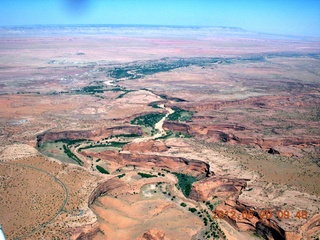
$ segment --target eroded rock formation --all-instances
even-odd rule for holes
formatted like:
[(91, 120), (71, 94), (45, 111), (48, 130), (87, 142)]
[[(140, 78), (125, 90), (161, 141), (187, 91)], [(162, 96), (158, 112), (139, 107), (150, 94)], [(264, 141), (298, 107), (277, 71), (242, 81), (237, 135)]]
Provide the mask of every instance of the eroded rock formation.
[(291, 106), (304, 107), (302, 106), (316, 107), (318, 104), (317, 100), (313, 97), (309, 95), (299, 94), (300, 95), (284, 96), (268, 96), (252, 97), (240, 100), (224, 101), (205, 102), (196, 105), (187, 103), (182, 107), (191, 111), (201, 111), (211, 109), (217, 110), (223, 107), (236, 106), (240, 106), (245, 105), (258, 107), (262, 108), (281, 107), (287, 107)]
[(123, 147), (123, 151), (135, 152), (139, 152), (143, 153), (148, 152), (164, 152), (168, 150), (169, 148), (164, 142), (160, 141), (155, 141), (151, 139), (150, 140), (139, 142), (133, 142), (128, 144)]
[(165, 130), (168, 130), (186, 133), (194, 136), (203, 137), (212, 141), (219, 141), (256, 146), (266, 151), (271, 149), (271, 148), (279, 152), (280, 155), (287, 156), (301, 156), (300, 150), (306, 146), (320, 146), (320, 137), (309, 137), (305, 136), (301, 137), (273, 137), (267, 138), (261, 135), (257, 134), (253, 134), (251, 130), (244, 126), (227, 124), (221, 124), (203, 125), (195, 123), (181, 123), (165, 121), (163, 126)]
[[(214, 176), (215, 177), (208, 178), (195, 183), (192, 188), (190, 195), (190, 198), (199, 201), (205, 201), (212, 198), (213, 196), (217, 196), (222, 197), (227, 199), (222, 203), (215, 208), (215, 211), (219, 211), (223, 213), (233, 213), (231, 214), (226, 214), (224, 217), (230, 224), (243, 231), (254, 231), (258, 233), (266, 239), (285, 239), (285, 231), (276, 224), (273, 220), (263, 219), (260, 218), (257, 212), (253, 211), (250, 207), (244, 205), (238, 202), (237, 199), (242, 190), (242, 189), (246, 187), (246, 179), (234, 179), (222, 178)], [(246, 215), (241, 214), (246, 211), (252, 211), (252, 216)]]
[(194, 183), (189, 197), (197, 201), (205, 201), (211, 199), (215, 196), (223, 197), (225, 200), (215, 208), (216, 212), (224, 213), (224, 219), (236, 228), (242, 231), (249, 231), (256, 232), (265, 239), (272, 240), (279, 240), (283, 239), (292, 240), (297, 240), (306, 239), (320, 231), (320, 214), (317, 214), (310, 218), (304, 225), (300, 226), (297, 232), (286, 231), (277, 224), (272, 218), (270, 219), (264, 218), (259, 209), (256, 209), (252, 206), (247, 206), (238, 201), (238, 197), (246, 186), (246, 181), (249, 179), (231, 179), (214, 176)]
[[(300, 227), (300, 234), (304, 236), (310, 236), (320, 232), (320, 214), (316, 214), (308, 220), (305, 224)], [(299, 237), (299, 234), (295, 234), (298, 235)]]
[(73, 240), (90, 240), (94, 238), (94, 236), (95, 236), (101, 231), (99, 227), (99, 223), (98, 225), (97, 223), (92, 225), (87, 225), (80, 228), (72, 229), (72, 234), (70, 239)]
[(138, 167), (162, 169), (162, 168), (177, 172), (188, 174), (196, 177), (200, 179), (205, 177), (209, 175), (209, 165), (202, 161), (191, 159), (187, 159), (180, 157), (176, 157), (153, 155), (148, 155), (133, 153), (134, 154), (124, 153), (120, 153), (117, 151), (109, 150), (101, 152), (96, 152), (82, 151), (82, 155), (89, 156), (115, 162), (122, 166), (129, 165), (133, 165)]
[(99, 139), (116, 135), (123, 134), (131, 134), (144, 135), (144, 133), (142, 129), (138, 126), (115, 126), (117, 127), (105, 128), (98, 129), (92, 130), (86, 130), (72, 131), (50, 132), (45, 132), (37, 136), (37, 142), (38, 146), (42, 143), (48, 141), (55, 141), (63, 139), (79, 140), (80, 139), (88, 139), (95, 140), (96, 138)]
[(169, 239), (165, 237), (165, 233), (161, 230), (155, 229), (155, 228), (150, 230), (145, 233), (139, 238), (136, 240), (169, 240)]
[(176, 131), (179, 132), (188, 133), (190, 130), (190, 126), (187, 124), (174, 122), (168, 121), (164, 121), (163, 128), (166, 130)]
[(223, 197), (229, 197), (234, 195), (238, 196), (243, 188), (245, 188), (247, 184), (245, 179), (233, 179), (214, 176), (194, 183), (191, 191), (189, 197), (190, 198), (197, 201), (205, 201), (212, 198), (212, 196)]
[(232, 214), (225, 215), (224, 219), (232, 225), (238, 229), (242, 231), (249, 231), (256, 232), (265, 239), (276, 240), (286, 239), (285, 236), (285, 232), (274, 220), (270, 219), (261, 219), (259, 215), (258, 211), (253, 210), (253, 208), (249, 206), (245, 206), (234, 199), (230, 199), (225, 201), (216, 207), (215, 211), (217, 212), (219, 211), (225, 213), (227, 212)]
[(108, 180), (102, 183), (96, 187), (89, 197), (88, 201), (89, 207), (95, 200), (95, 199), (105, 193), (112, 194), (112, 191), (122, 187), (126, 189), (127, 187), (126, 183), (125, 183), (116, 177), (113, 178)]

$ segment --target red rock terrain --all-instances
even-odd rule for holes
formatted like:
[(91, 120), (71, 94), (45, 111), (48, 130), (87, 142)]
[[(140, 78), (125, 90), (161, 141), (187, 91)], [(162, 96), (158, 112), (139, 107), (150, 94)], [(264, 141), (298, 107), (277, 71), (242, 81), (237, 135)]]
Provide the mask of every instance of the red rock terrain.
[(138, 152), (142, 153), (147, 152), (164, 152), (168, 150), (170, 148), (166, 146), (164, 142), (160, 141), (148, 140), (149, 141), (141, 142), (133, 142), (128, 144), (124, 146), (122, 150), (125, 151), (134, 152)]
[(95, 152), (82, 151), (83, 156), (89, 156), (117, 163), (120, 167), (121, 166), (129, 165), (138, 167), (145, 168), (167, 169), (171, 171), (187, 174), (201, 178), (205, 177), (209, 175), (209, 166), (207, 163), (200, 161), (191, 159), (187, 159), (179, 157), (162, 156), (158, 155), (154, 155), (146, 154), (148, 155), (133, 153), (120, 153), (117, 151), (110, 150), (106, 150), (106, 151), (94, 153)]
[(48, 141), (56, 141), (64, 139), (77, 140), (81, 139), (90, 140), (94, 140), (104, 138), (121, 134), (131, 134), (144, 135), (144, 133), (140, 127), (138, 126), (119, 126), (115, 127), (102, 129), (87, 130), (81, 131), (82, 130), (77, 131), (73, 131), (53, 132), (45, 132), (37, 136), (37, 141), (38, 147), (42, 143)]
[[(204, 137), (210, 140), (215, 141), (221, 141), (231, 143), (243, 144), (252, 146), (256, 146), (264, 150), (277, 149), (278, 154), (286, 156), (290, 156), (294, 155), (299, 156), (299, 149), (303, 149), (304, 147), (315, 146), (320, 146), (320, 137), (310, 137), (306, 136), (300, 137), (280, 137), (266, 138), (262, 136), (251, 136), (254, 129), (247, 128), (243, 126), (232, 125), (228, 124), (200, 125), (191, 123), (182, 123), (170, 122), (166, 121), (164, 124), (164, 129), (174, 131), (186, 133), (196, 136)], [(289, 146), (299, 148), (296, 151), (293, 147), (291, 150)]]
[[(81, 30), (81, 34), (66, 32), (53, 34), (47, 32), (39, 38), (27, 32), (25, 36), (0, 39), (1, 66), (0, 83), (0, 157), (6, 161), (14, 160), (49, 171), (45, 181), (39, 181), (44, 172), (1, 166), (3, 180), (0, 184), (2, 206), (10, 202), (10, 209), (2, 208), (1, 218), (12, 239), (30, 231), (43, 222), (37, 219), (52, 217), (58, 212), (55, 220), (34, 233), (30, 239), (87, 239), (99, 240), (108, 237), (112, 239), (204, 239), (204, 233), (210, 230), (198, 215), (188, 210), (193, 207), (199, 210), (209, 209), (202, 201), (213, 201), (213, 197), (222, 202), (216, 206), (216, 211), (235, 212), (236, 219), (227, 216), (224, 220), (238, 230), (232, 239), (251, 239), (253, 234), (242, 234), (244, 230), (257, 233), (265, 239), (309, 239), (320, 235), (318, 211), (319, 181), (318, 166), (320, 138), (319, 123), (319, 42), (298, 39), (274, 38), (239, 33), (216, 36), (212, 29), (151, 29), (142, 29), (126, 31), (115, 28), (96, 35)], [(163, 136), (157, 141), (152, 140), (144, 127), (129, 125), (133, 118), (152, 113), (167, 113), (160, 103), (172, 108), (176, 107), (193, 112), (193, 117), (187, 120), (165, 121), (163, 128), (174, 132), (169, 136)], [(306, 221), (300, 219), (293, 223), (274, 218), (262, 219), (258, 212), (270, 203), (272, 212), (284, 206), (306, 208), (312, 213)], [(19, 145), (7, 147), (13, 143), (22, 143), (34, 146), (47, 143), (51, 158), (31, 158), (29, 162), (23, 159), (29, 154)], [(69, 194), (66, 207), (57, 211), (49, 203), (62, 197), (61, 191), (53, 192), (56, 181), (50, 174), (64, 182)], [(179, 179), (172, 172), (182, 173), (196, 177), (188, 199), (177, 187)], [(52, 159), (59, 155), (63, 158), (78, 157), (84, 162), (83, 166), (62, 163)], [(115, 139), (122, 143), (112, 145), (110, 139), (112, 135), (140, 134), (141, 138)], [(55, 142), (64, 139), (75, 140), (86, 139), (92, 142), (75, 145)], [(138, 171), (151, 173), (151, 178), (143, 178)], [(103, 174), (96, 169), (98, 165), (111, 173)], [(184, 139), (178, 132), (192, 135), (192, 139)], [(243, 217), (243, 211), (252, 211), (252, 217)], [(33, 215), (28, 214), (30, 202), (34, 208)], [(38, 192), (34, 191), (35, 183), (40, 183)], [(24, 193), (22, 198), (16, 198), (17, 193)], [(7, 221), (8, 214), (16, 217)], [(120, 149), (124, 141), (130, 142)], [(232, 227), (228, 236), (235, 232)], [(12, 180), (16, 187), (11, 187)]]
[[(320, 214), (316, 214), (305, 223), (299, 227), (297, 232), (286, 231), (279, 226), (274, 218), (269, 219), (264, 216), (266, 215), (261, 215), (261, 210), (253, 208), (255, 206), (247, 206), (238, 201), (238, 198), (242, 191), (246, 186), (246, 181), (239, 179), (228, 179), (215, 176), (213, 177), (207, 178), (197, 182), (193, 186), (190, 194), (190, 198), (199, 201), (206, 201), (215, 196), (224, 198), (225, 200), (214, 209), (217, 214), (219, 212), (224, 214), (223, 220), (224, 219), (241, 231), (251, 231), (256, 232), (265, 239), (276, 239), (274, 240), (288, 239), (292, 240), (299, 239), (307, 239), (320, 230)], [(249, 214), (242, 214), (251, 212)], [(277, 213), (274, 209), (273, 212)]]
[[(276, 120), (272, 122), (267, 119), (280, 114), (282, 108), (286, 108), (290, 111), (297, 111), (297, 109), (314, 108), (320, 104), (318, 97), (307, 94), (300, 94), (296, 96), (271, 96), (253, 97), (240, 100), (226, 101), (215, 101), (195, 104), (191, 103), (183, 103), (179, 105), (188, 110), (195, 111), (196, 113), (191, 121), (184, 123), (164, 121), (164, 129), (173, 131), (177, 131), (186, 133), (213, 141), (221, 141), (233, 144), (241, 144), (260, 147), (263, 150), (270, 150), (270, 153), (274, 153), (271, 149), (277, 149), (277, 153), (286, 156), (301, 156), (301, 150), (310, 147), (320, 147), (320, 140), (316, 122), (308, 123), (313, 132), (309, 134), (305, 124), (307, 120), (301, 119), (300, 129), (294, 129), (294, 133), (290, 130), (294, 124), (298, 125), (300, 121), (297, 120), (283, 124), (283, 117), (276, 122)], [(253, 117), (244, 118), (243, 115), (239, 115), (235, 109), (238, 107), (243, 108), (245, 112), (251, 109)], [(229, 109), (235, 110), (234, 114), (228, 114), (228, 120), (221, 119), (221, 113), (226, 112), (227, 114)], [(260, 124), (255, 123), (255, 112), (262, 112), (259, 117)], [(272, 130), (267, 135), (263, 132), (265, 127)]]
[(163, 232), (163, 231), (156, 229), (152, 229), (147, 232), (142, 235), (144, 236), (142, 236), (137, 240), (166, 240), (169, 238), (166, 238), (164, 233)]

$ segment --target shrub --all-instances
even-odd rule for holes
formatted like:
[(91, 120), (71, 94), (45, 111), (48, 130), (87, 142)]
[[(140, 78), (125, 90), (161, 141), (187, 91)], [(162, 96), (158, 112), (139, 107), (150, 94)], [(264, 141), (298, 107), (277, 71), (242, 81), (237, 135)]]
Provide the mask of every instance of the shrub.
[(173, 173), (177, 176), (178, 180), (178, 184), (182, 191), (186, 198), (187, 197), (188, 197), (191, 191), (192, 184), (196, 181), (196, 178), (192, 176), (180, 173)]
[(180, 206), (185, 207), (187, 206), (187, 204), (183, 202), (180, 204)]
[(114, 136), (117, 137), (129, 137), (127, 138), (135, 137), (139, 137), (142, 135), (138, 134), (131, 133), (129, 134), (118, 134)]
[(142, 126), (154, 128), (154, 125), (162, 119), (165, 115), (164, 113), (151, 113), (146, 115), (140, 116), (136, 118), (131, 121), (131, 124), (142, 125)]
[(197, 211), (197, 209), (195, 208), (189, 208), (189, 211), (193, 213)]
[(125, 176), (125, 174), (120, 174), (122, 175), (118, 175), (118, 177), (119, 179)]
[(103, 174), (109, 174), (109, 172), (105, 169), (102, 167), (98, 165), (96, 167), (99, 172)]
[(150, 174), (138, 172), (138, 176), (139, 175), (143, 178), (149, 178), (156, 177), (158, 176)]

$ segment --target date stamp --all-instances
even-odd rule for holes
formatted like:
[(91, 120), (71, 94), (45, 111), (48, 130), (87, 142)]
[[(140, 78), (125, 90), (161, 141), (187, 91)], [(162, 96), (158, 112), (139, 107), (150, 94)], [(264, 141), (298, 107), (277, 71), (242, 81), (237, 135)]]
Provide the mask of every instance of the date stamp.
[(275, 211), (267, 210), (261, 210), (257, 211), (247, 210), (240, 212), (234, 210), (228, 211), (218, 210), (214, 210), (213, 213), (213, 219), (218, 219), (229, 218), (234, 220), (238, 217), (242, 217), (244, 219), (251, 219), (255, 217), (257, 217), (261, 219), (270, 219), (274, 217), (280, 220), (285, 219), (295, 218), (298, 219), (308, 219), (308, 214), (306, 210), (299, 210), (295, 212), (291, 212), (287, 210), (279, 210)]

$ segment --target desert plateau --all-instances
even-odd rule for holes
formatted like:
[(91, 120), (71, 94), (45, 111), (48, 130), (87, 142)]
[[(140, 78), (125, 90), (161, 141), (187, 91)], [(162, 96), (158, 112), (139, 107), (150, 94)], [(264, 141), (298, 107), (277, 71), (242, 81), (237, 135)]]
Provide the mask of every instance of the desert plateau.
[(7, 240), (19, 239), (128, 240), (192, 240), (215, 239), (242, 240), (258, 239), (279, 240), (320, 240), (320, 39), (251, 33), (239, 28), (216, 27), (96, 26), (84, 26), (0, 27), (0, 223)]

